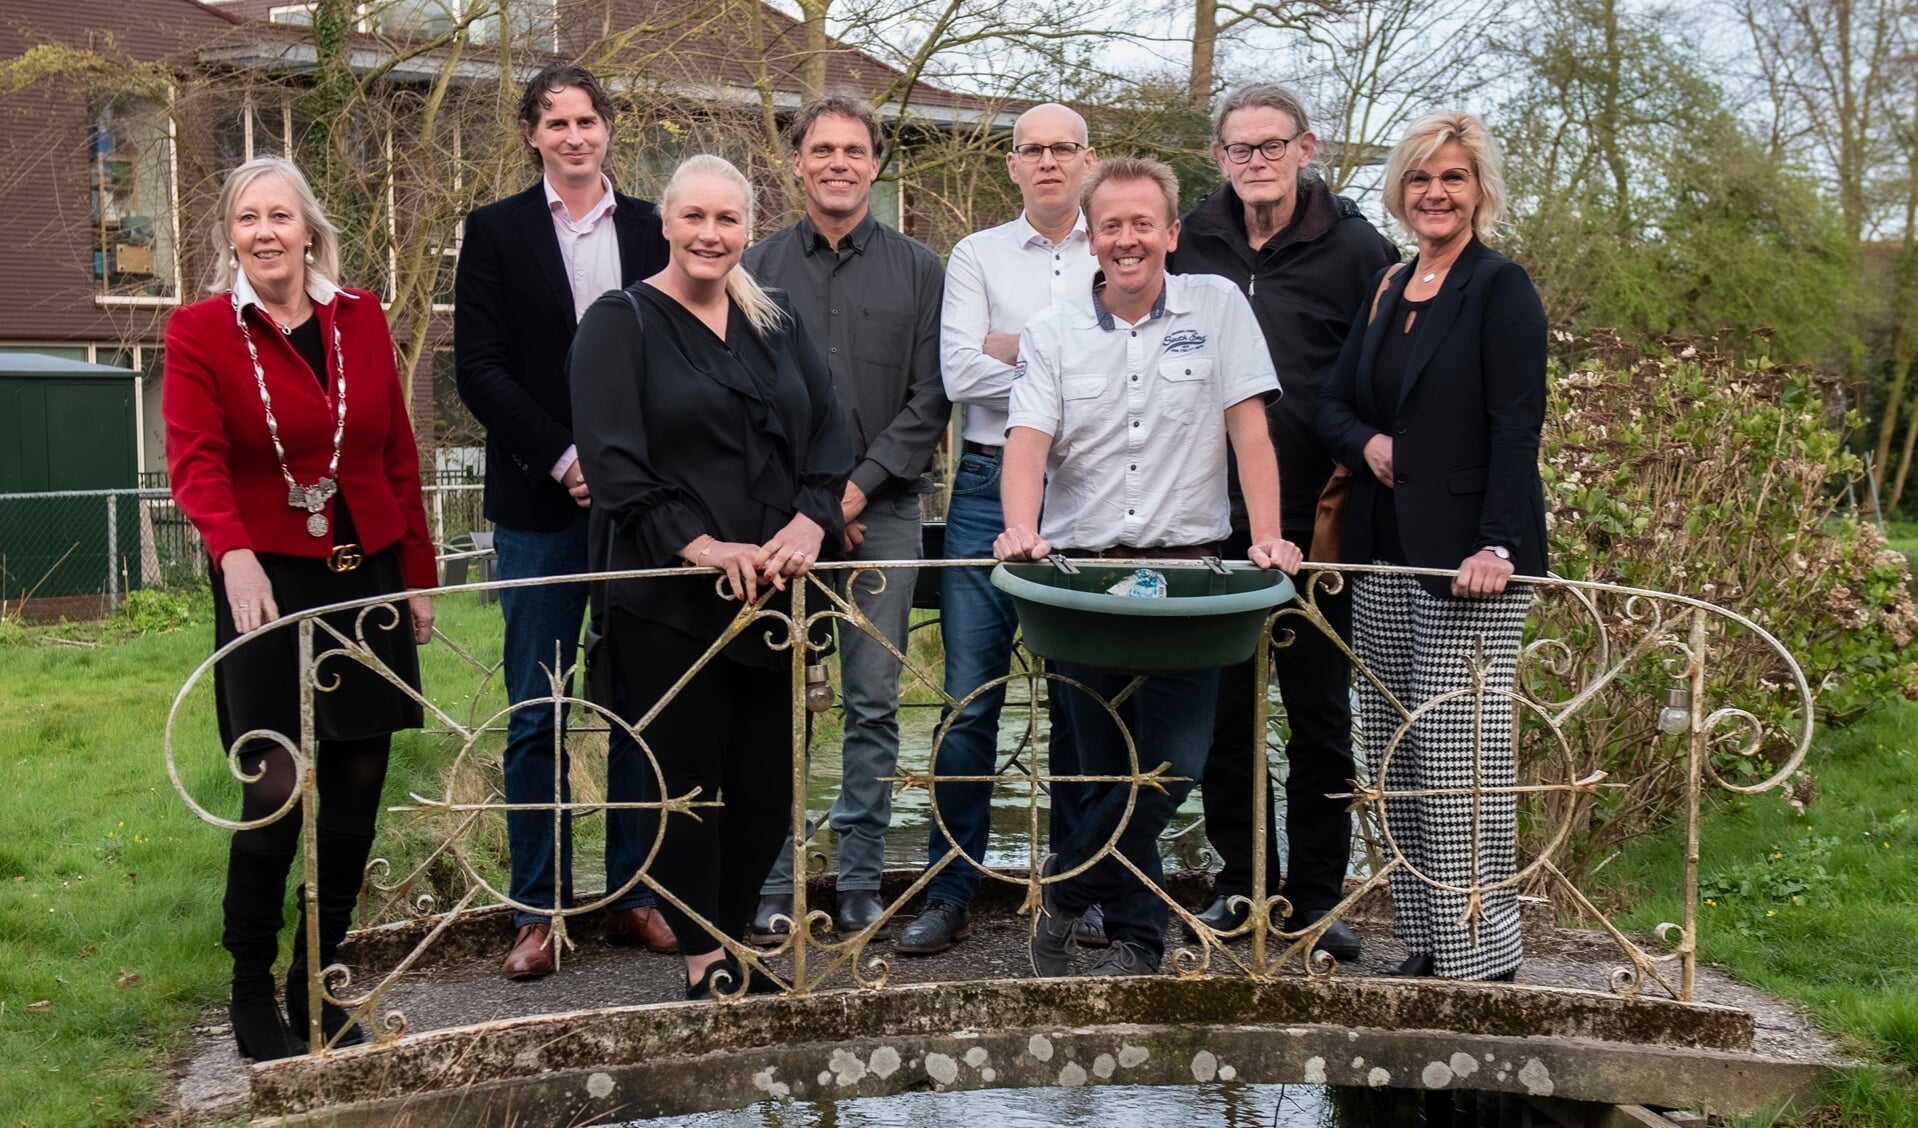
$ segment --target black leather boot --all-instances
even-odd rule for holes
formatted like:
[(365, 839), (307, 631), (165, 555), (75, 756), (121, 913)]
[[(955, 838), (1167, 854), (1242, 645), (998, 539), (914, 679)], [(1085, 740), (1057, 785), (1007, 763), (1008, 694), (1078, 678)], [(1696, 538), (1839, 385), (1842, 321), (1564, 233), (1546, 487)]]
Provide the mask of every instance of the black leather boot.
[[(316, 834), (318, 849), (319, 956), (322, 969), (332, 964), (350, 927), (373, 842), (372, 836), (343, 835), (320, 828)], [(294, 935), (293, 957), (286, 974), (286, 1012), (290, 1023), (302, 1037), (311, 1032), (307, 977), (306, 904), (305, 889), (302, 885), (295, 896), (300, 908)], [(348, 1011), (331, 1002), (323, 1002), (321, 1015), (322, 1031), (327, 1044), (335, 1048), (361, 1044), (367, 1039), (363, 1025), (349, 1021)]]
[(272, 966), (277, 956), (282, 904), (291, 855), (248, 848), (258, 846), (258, 837), (247, 832), (238, 832), (230, 845), (226, 887), (223, 899), (223, 945), (234, 960), (229, 1016), (240, 1055), (260, 1063), (307, 1053), (307, 1042), (289, 1028), (281, 1013), (272, 978)]

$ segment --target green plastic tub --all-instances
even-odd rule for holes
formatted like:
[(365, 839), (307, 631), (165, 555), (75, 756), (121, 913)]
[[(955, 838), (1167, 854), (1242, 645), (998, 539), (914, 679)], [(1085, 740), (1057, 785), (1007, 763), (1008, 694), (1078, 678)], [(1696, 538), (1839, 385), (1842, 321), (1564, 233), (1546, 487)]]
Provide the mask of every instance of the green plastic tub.
[(1200, 563), (1153, 566), (1166, 577), (1168, 596), (1159, 599), (1107, 594), (1107, 589), (1136, 570), (1134, 565), (1112, 565), (1091, 560), (1076, 562), (1079, 572), (1067, 575), (1049, 563), (1001, 563), (992, 570), (991, 582), (1012, 597), (1027, 648), (1049, 659), (1136, 674), (1163, 673), (1236, 664), (1253, 657), (1262, 625), (1274, 608), (1294, 598), (1293, 582), (1282, 571), (1241, 568), (1222, 575)]

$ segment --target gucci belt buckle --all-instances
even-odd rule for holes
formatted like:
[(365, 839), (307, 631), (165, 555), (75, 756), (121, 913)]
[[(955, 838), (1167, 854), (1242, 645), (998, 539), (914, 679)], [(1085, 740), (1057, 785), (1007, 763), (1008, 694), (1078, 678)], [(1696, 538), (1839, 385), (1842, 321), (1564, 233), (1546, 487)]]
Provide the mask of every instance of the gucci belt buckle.
[(355, 570), (364, 562), (364, 555), (357, 542), (334, 546), (327, 560), (327, 568), (336, 573), (343, 573)]

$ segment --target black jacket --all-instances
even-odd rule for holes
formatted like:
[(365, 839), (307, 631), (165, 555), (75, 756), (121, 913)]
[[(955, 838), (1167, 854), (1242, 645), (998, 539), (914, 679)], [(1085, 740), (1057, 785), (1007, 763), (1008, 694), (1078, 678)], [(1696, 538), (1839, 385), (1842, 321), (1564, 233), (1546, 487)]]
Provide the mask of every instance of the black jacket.
[[(1178, 247), (1168, 259), (1171, 272), (1215, 274), (1232, 280), (1246, 293), (1266, 340), (1284, 394), (1268, 406), (1269, 427), (1281, 467), (1282, 519), (1286, 537), (1307, 546), (1318, 496), (1334, 464), (1316, 432), (1317, 402), (1324, 374), (1336, 358), (1357, 312), (1370, 302), (1372, 282), (1383, 267), (1399, 260), (1399, 250), (1366, 220), (1353, 201), (1333, 194), (1316, 175), (1302, 179), (1293, 222), (1255, 252), (1245, 233), (1242, 203), (1228, 182), (1206, 196), (1183, 218)], [(1234, 532), (1246, 532), (1246, 516), (1234, 473), (1231, 489)]]
[[(565, 361), (576, 330), (574, 303), (542, 181), (521, 193), (477, 208), (467, 216), (456, 274), (454, 326), (455, 372), (458, 394), (487, 433), (485, 515), (497, 525), (532, 531), (558, 531), (577, 517), (578, 506), (550, 472), (574, 440)], [(659, 215), (648, 201), (617, 194), (613, 215), (619, 244), (622, 286), (660, 271), (667, 259)]]
[[(1381, 296), (1376, 317), (1368, 327), (1361, 309), (1319, 401), (1319, 427), (1335, 457), (1355, 472), (1341, 551), (1344, 563), (1371, 562), (1372, 510), (1377, 504), (1394, 504), (1405, 560), (1413, 566), (1453, 569), (1483, 546), (1504, 545), (1519, 575), (1544, 575), (1547, 567), (1546, 525), (1539, 456), (1545, 397), (1547, 322), (1539, 297), (1523, 268), (1474, 239), (1457, 259), (1428, 310), (1407, 363), (1392, 431), (1395, 484), (1389, 491), (1376, 480), (1363, 459), (1364, 444), (1385, 429), (1373, 412), (1372, 365), (1386, 326), (1394, 322), (1400, 299), (1418, 264), (1400, 272)], [(1421, 580), (1434, 595), (1450, 593), (1446, 579)]]
[[(598, 299), (582, 319), (570, 359), (579, 456), (593, 495), (589, 556), (591, 567), (618, 570), (671, 567), (678, 551), (707, 533), (721, 541), (763, 543), (801, 511), (823, 526), (826, 546), (837, 546), (844, 530), (840, 500), (853, 462), (852, 445), (823, 360), (796, 316), (781, 330), (762, 338), (733, 306), (725, 342), (677, 302), (644, 283), (628, 287), (643, 312), (639, 313), (617, 292)], [(716, 596), (713, 575), (610, 582), (609, 605), (704, 641), (718, 636), (740, 606)], [(762, 632), (749, 631), (728, 648), (728, 655), (750, 666), (790, 660), (767, 647)], [(791, 314), (785, 294), (774, 298)]]

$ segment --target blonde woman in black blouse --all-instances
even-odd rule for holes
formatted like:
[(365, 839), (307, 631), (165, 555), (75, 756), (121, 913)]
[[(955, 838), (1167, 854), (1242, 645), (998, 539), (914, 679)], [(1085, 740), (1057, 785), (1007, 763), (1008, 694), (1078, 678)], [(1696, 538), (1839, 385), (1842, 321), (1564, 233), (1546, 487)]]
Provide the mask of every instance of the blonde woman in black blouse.
[[(696, 156), (680, 165), (665, 190), (660, 210), (671, 257), (662, 272), (598, 301), (582, 319), (571, 355), (575, 432), (586, 477), (594, 483), (593, 558), (617, 569), (660, 568), (677, 563), (720, 568), (725, 596), (709, 574), (612, 583), (607, 590), (605, 620), (623, 697), (634, 718), (645, 714), (717, 640), (740, 606), (770, 584), (783, 595), (843, 533), (840, 501), (852, 463), (851, 443), (821, 358), (779, 292), (762, 290), (737, 263), (753, 224), (751, 188), (736, 168), (718, 157)], [(687, 962), (688, 998), (738, 989), (740, 972), (721, 942), (742, 937), (762, 881), (787, 831), (790, 800), (791, 651), (768, 647), (769, 627), (748, 629), (711, 660), (638, 735), (663, 770), (666, 796), (722, 797), (724, 807), (670, 817), (650, 873), (702, 920), (661, 901)], [(648, 811), (640, 841), (651, 843), (659, 816)]]

